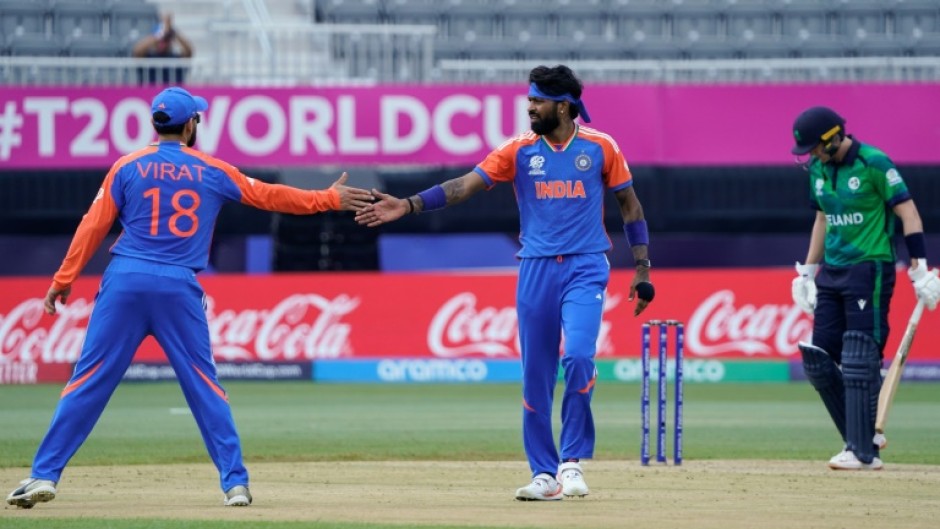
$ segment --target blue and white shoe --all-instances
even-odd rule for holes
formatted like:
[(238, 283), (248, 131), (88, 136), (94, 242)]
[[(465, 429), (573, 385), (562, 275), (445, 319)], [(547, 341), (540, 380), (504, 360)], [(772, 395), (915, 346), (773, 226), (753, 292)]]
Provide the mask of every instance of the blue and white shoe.
[(26, 509), (30, 509), (38, 503), (48, 502), (54, 499), (56, 495), (56, 483), (52, 481), (33, 478), (28, 478), (20, 482), (20, 486), (9, 494), (6, 499), (8, 504), (14, 506)]

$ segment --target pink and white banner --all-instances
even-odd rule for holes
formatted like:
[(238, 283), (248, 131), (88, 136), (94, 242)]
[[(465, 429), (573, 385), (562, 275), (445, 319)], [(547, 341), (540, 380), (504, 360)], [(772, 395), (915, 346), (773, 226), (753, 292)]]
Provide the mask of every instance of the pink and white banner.
[[(522, 86), (393, 86), (330, 88), (251, 88), (205, 87), (192, 90), (211, 103), (198, 130), (198, 148), (240, 167), (260, 167), (329, 164), (393, 164), (474, 165), (508, 137), (528, 128), (526, 93)], [(847, 131), (884, 149), (897, 163), (940, 164), (940, 121), (929, 117), (940, 115), (940, 84), (685, 86), (631, 85), (588, 85), (583, 97), (594, 119), (591, 125), (615, 137), (630, 163), (645, 165), (775, 165), (792, 163), (790, 127), (798, 112), (812, 105), (829, 105), (848, 118)], [(156, 90), (139, 88), (34, 88), (4, 87), (0, 93), (0, 164), (5, 168), (107, 168), (121, 155), (141, 148), (155, 139), (150, 124), (150, 102)]]

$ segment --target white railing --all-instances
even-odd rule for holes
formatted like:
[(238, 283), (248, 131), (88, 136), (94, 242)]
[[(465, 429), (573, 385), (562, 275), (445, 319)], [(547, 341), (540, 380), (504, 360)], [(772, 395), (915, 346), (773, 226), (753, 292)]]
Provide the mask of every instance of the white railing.
[[(336, 28), (311, 30), (303, 25), (298, 33), (309, 47), (304, 51), (289, 51), (290, 27), (272, 39), (275, 50), (288, 49), (267, 57), (240, 51), (236, 40), (244, 44), (244, 34), (224, 44), (225, 52), (199, 54), (192, 59), (161, 59), (0, 56), (0, 85), (62, 85), (119, 86), (147, 84), (153, 75), (168, 75), (166, 82), (176, 84), (247, 86), (357, 85), (381, 83), (523, 83), (535, 62), (525, 61), (442, 60), (436, 66), (433, 62), (433, 43), (429, 33), (422, 35), (409, 30), (403, 35), (393, 31), (356, 34)], [(886, 57), (877, 58), (639, 61), (571, 61), (566, 63), (586, 82), (666, 83), (739, 83), (940, 82), (940, 57)], [(215, 29), (221, 42), (227, 30), (223, 27)]]
[[(748, 59), (728, 60), (702, 60), (572, 61), (566, 62), (583, 80), (588, 82), (703, 83), (860, 82), (923, 82), (940, 80), (940, 57), (865, 57), (857, 58)], [(456, 60), (441, 60), (437, 66), (437, 79), (443, 81), (469, 83), (492, 82), (518, 82), (526, 80), (529, 72), (536, 64), (530, 61)]]
[(207, 62), (203, 60), (189, 59), (71, 57), (34, 57), (0, 56), (0, 85), (81, 86), (130, 86), (154, 83), (182, 84), (193, 78), (205, 78), (210, 74)]
[[(431, 78), (433, 66), (433, 39), (437, 28), (429, 25), (347, 25), (341, 24), (319, 25), (302, 22), (284, 22), (253, 25), (245, 22), (211, 22), (207, 28), (216, 44), (208, 55), (215, 72), (211, 79), (203, 82), (223, 80), (233, 84), (311, 84), (336, 83), (346, 80), (353, 82), (425, 82)], [(258, 53), (255, 43), (245, 39), (245, 35), (260, 30), (270, 36), (271, 54)]]

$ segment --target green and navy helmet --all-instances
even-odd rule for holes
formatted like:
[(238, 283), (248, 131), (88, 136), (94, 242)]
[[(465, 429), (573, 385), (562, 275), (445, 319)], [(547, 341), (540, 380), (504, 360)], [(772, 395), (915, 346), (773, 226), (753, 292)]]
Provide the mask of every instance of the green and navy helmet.
[(822, 142), (827, 151), (831, 150), (829, 146), (834, 138), (845, 133), (845, 120), (829, 107), (817, 106), (808, 109), (801, 113), (796, 119), (793, 126), (793, 134), (796, 144), (790, 152), (797, 155), (806, 155)]

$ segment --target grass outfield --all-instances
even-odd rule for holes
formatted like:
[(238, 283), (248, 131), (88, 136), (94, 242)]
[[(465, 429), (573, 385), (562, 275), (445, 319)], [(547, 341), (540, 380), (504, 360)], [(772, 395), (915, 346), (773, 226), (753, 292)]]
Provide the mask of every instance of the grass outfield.
[[(522, 460), (519, 385), (320, 385), (302, 382), (292, 383), (230, 382), (226, 384), (247, 461), (414, 460)], [(807, 384), (703, 385), (686, 384), (684, 455), (689, 459), (823, 459), (838, 451), (841, 443), (816, 393)], [(201, 462), (208, 459), (195, 425), (176, 383), (121, 384), (90, 437), (69, 465), (131, 464)], [(900, 387), (889, 421), (887, 462), (940, 464), (940, 384), (911, 384)], [(0, 386), (0, 467), (28, 467), (55, 408), (60, 385)], [(596, 459), (637, 459), (639, 447), (639, 386), (606, 383), (597, 387), (594, 402), (597, 437)]]
[[(318, 385), (310, 383), (227, 382), (249, 472), (253, 462), (382, 461), (518, 461), (524, 467), (520, 427), (520, 387), (516, 385)], [(841, 447), (839, 439), (816, 393), (806, 384), (766, 384), (708, 385), (686, 384), (684, 456), (688, 460), (800, 460), (824, 462)], [(207, 463), (208, 457), (176, 383), (120, 385), (91, 436), (68, 466)], [(886, 463), (940, 464), (940, 384), (902, 384), (889, 420)], [(0, 386), (0, 468), (28, 467), (54, 410), (61, 385)], [(595, 390), (594, 407), (598, 441), (593, 469), (606, 460), (637, 460), (639, 445), (639, 385), (604, 383)], [(202, 529), (264, 527), (330, 527), (343, 528), (400, 526), (329, 523), (202, 521), (125, 520), (12, 518), (0, 513), (0, 528), (112, 527), (126, 529), (167, 526)], [(12, 489), (16, 482), (0, 484)]]

